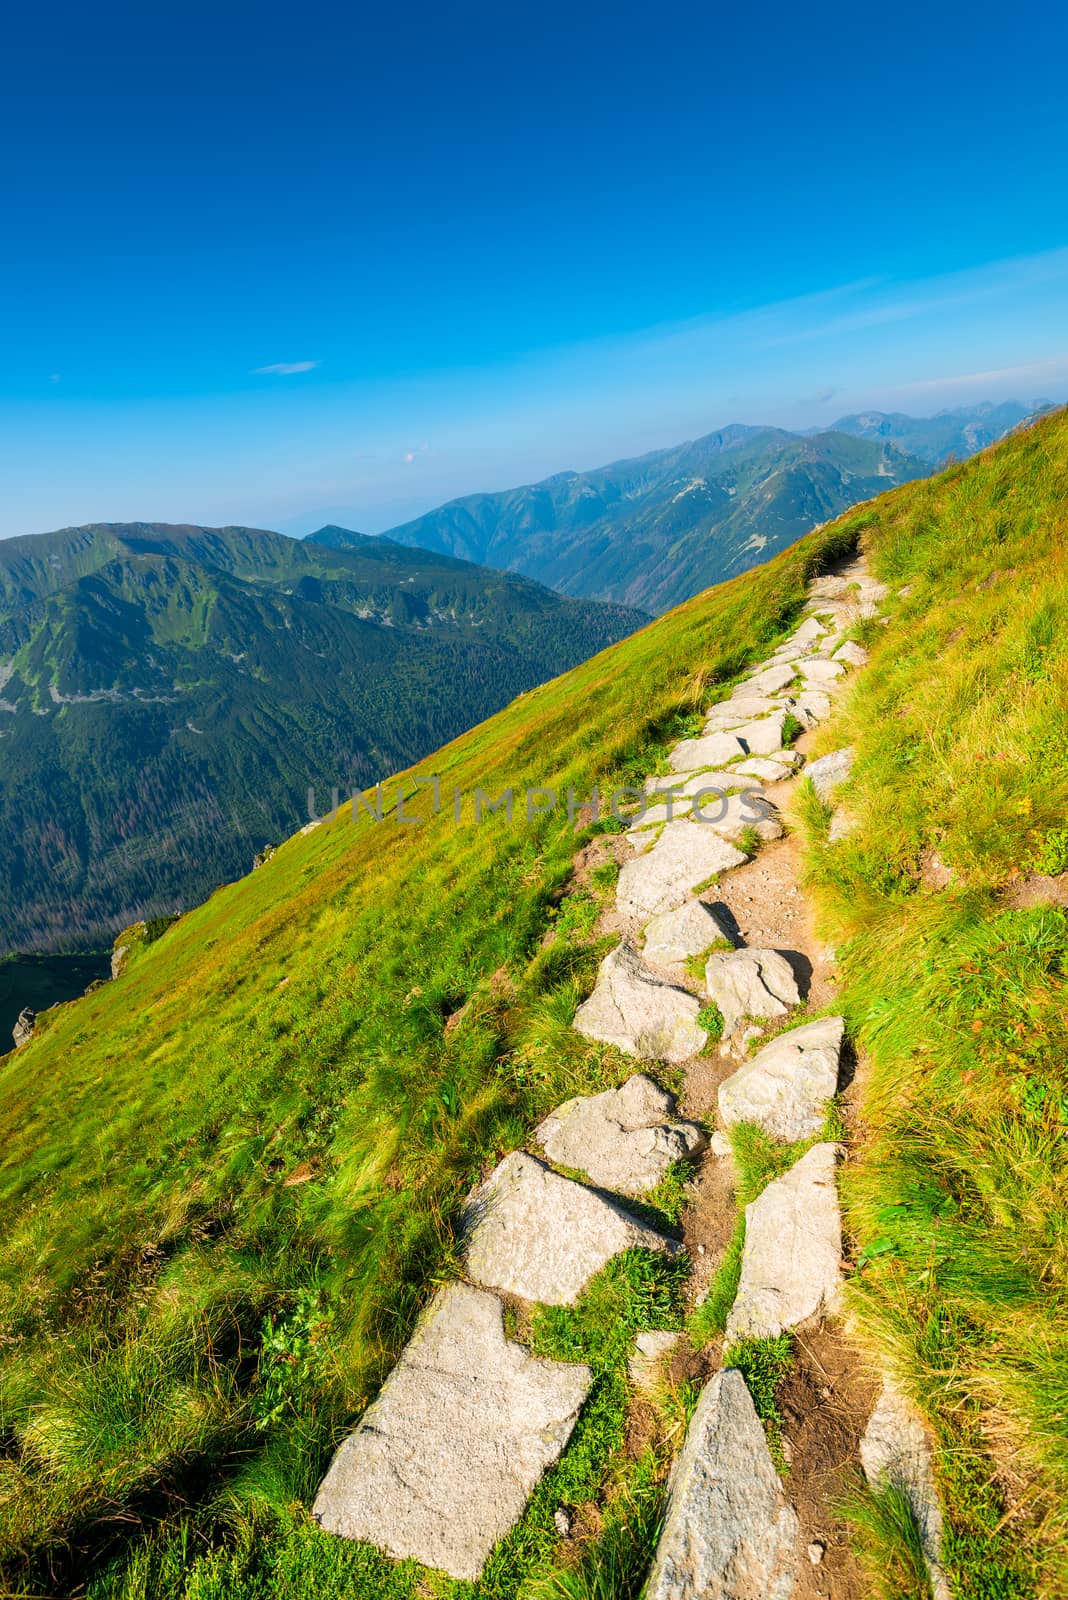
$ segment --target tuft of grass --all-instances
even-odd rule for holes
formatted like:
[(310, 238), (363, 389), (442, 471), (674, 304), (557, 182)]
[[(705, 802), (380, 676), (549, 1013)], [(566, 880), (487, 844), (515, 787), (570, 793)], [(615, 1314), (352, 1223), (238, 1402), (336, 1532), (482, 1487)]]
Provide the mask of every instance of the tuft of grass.
[(604, 893), (614, 888), (618, 880), (620, 869), (619, 864), (613, 860), (609, 860), (598, 865), (591, 874), (591, 882), (598, 891)]
[(860, 1487), (846, 1498), (841, 1509), (852, 1530), (854, 1547), (869, 1585), (871, 1600), (930, 1600), (931, 1589), (919, 1533), (907, 1496), (896, 1486), (888, 1485), (877, 1490)]
[(707, 1034), (705, 1051), (712, 1051), (718, 1044), (723, 1035), (724, 1021), (722, 1014), (717, 1006), (711, 1000), (699, 1010), (696, 1020), (697, 1026), (703, 1029)]
[(740, 1370), (752, 1398), (757, 1415), (763, 1423), (771, 1457), (778, 1472), (783, 1475), (789, 1470), (785, 1452), (782, 1429), (783, 1420), (778, 1402), (778, 1391), (793, 1365), (793, 1344), (791, 1334), (785, 1332), (774, 1338), (747, 1339), (736, 1342), (724, 1352), (723, 1365)]

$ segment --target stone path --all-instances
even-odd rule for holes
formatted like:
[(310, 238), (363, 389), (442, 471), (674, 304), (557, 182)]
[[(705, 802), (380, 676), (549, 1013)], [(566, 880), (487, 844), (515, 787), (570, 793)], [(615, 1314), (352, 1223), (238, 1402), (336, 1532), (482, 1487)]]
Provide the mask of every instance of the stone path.
[[(568, 1101), (542, 1122), (531, 1140), (539, 1155), (519, 1150), (507, 1156), (467, 1204), (465, 1262), (471, 1282), (439, 1290), (377, 1400), (337, 1452), (314, 1506), (322, 1527), (467, 1579), (477, 1577), (496, 1542), (516, 1524), (538, 1479), (563, 1451), (590, 1385), (588, 1368), (537, 1359), (505, 1336), (501, 1294), (547, 1305), (571, 1305), (613, 1256), (635, 1246), (674, 1253), (678, 1246), (627, 1211), (626, 1198), (651, 1192), (673, 1162), (703, 1149), (702, 1128), (677, 1116), (674, 1099), (641, 1071), (616, 1090)], [(833, 697), (867, 654), (843, 636), (858, 618), (874, 614), (883, 592), (858, 561), (813, 582), (805, 618), (789, 639), (709, 712), (703, 731), (668, 753), (668, 774), (646, 781), (649, 802), (626, 830), (631, 854), (618, 875), (615, 917), (623, 936), (601, 965), (593, 992), (576, 1012), (575, 1028), (640, 1060), (687, 1064), (687, 1082), (707, 1059), (701, 1003), (712, 1000), (724, 1019), (721, 1056), (743, 1062), (717, 1086), (720, 1127), (748, 1121), (785, 1145), (818, 1137), (842, 1078), (843, 1019), (826, 1015), (790, 1028), (790, 1014), (814, 991), (812, 965), (800, 951), (745, 943), (729, 906), (708, 903), (749, 866), (753, 847), (782, 837), (777, 808), (802, 758), (782, 743), (791, 718), (807, 729), (829, 716)], [(647, 1586), (647, 1600), (793, 1600), (830, 1592), (810, 1578), (826, 1547), (808, 1544), (777, 1473), (742, 1375), (728, 1365), (706, 1383), (672, 1474), (663, 1530)], [(726, 1356), (737, 1340), (818, 1328), (839, 1306), (841, 1238), (834, 1143), (816, 1142), (748, 1206), (739, 1288), (727, 1321)], [(870, 1482), (901, 1487), (916, 1513), (936, 1600), (949, 1600), (939, 1559), (941, 1526), (926, 1435), (896, 1390), (886, 1389), (871, 1419), (861, 1453)], [(629, 1369), (635, 1386), (648, 1385), (679, 1336), (642, 1333)], [(842, 749), (804, 768), (825, 801), (848, 779), (853, 751)], [(695, 996), (692, 970), (704, 957), (703, 993)], [(753, 1042), (786, 1025), (752, 1054)], [(780, 893), (797, 896), (796, 882), (785, 881)], [(728, 1149), (717, 1129), (712, 1151)]]

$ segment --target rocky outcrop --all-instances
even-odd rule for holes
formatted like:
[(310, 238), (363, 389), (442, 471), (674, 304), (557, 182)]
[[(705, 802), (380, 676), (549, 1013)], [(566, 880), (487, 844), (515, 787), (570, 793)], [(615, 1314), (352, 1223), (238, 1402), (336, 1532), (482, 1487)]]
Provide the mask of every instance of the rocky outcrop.
[(535, 1136), (550, 1160), (560, 1166), (581, 1170), (598, 1186), (623, 1194), (638, 1195), (654, 1189), (673, 1162), (691, 1156), (705, 1143), (704, 1134), (696, 1124), (674, 1119), (675, 1099), (644, 1074), (631, 1077), (620, 1089), (570, 1100), (558, 1108), (537, 1128)]
[(663, 1529), (644, 1595), (645, 1600), (789, 1600), (794, 1588), (798, 1521), (784, 1497), (763, 1431), (741, 1373), (730, 1369), (716, 1373), (703, 1390), (671, 1477)]
[(799, 1003), (800, 997), (793, 971), (788, 961), (776, 951), (763, 949), (744, 949), (726, 953), (713, 953), (707, 960), (705, 978), (707, 992), (723, 1015), (725, 1035), (731, 1033), (748, 1017), (770, 1019), (786, 1016), (789, 1008)]
[(702, 1049), (708, 1035), (696, 1024), (701, 1005), (693, 995), (663, 980), (652, 971), (630, 945), (623, 942), (603, 959), (593, 993), (578, 1009), (573, 1023), (577, 1031), (592, 1039), (611, 1044), (631, 1055), (674, 1062), (685, 1060)]
[(823, 1142), (812, 1147), (786, 1174), (774, 1181), (746, 1209), (746, 1233), (738, 1292), (726, 1324), (727, 1343), (740, 1339), (774, 1337), (788, 1329), (805, 1327), (836, 1311), (839, 1301), (841, 1257), (841, 1226), (835, 1175), (836, 1145)]
[(26, 1044), (33, 1036), (37, 1015), (35, 1011), (26, 1007), (19, 1015), (14, 1027), (12, 1035), (15, 1047), (19, 1048)]
[(829, 1101), (837, 1091), (844, 1026), (842, 1017), (819, 1019), (776, 1037), (719, 1086), (717, 1099), (721, 1119), (727, 1127), (742, 1121), (755, 1123), (771, 1136), (789, 1144), (815, 1135), (823, 1126)]
[(438, 1292), (379, 1396), (337, 1452), (314, 1503), (313, 1515), (324, 1529), (351, 1539), (367, 1539), (397, 1558), (411, 1558), (460, 1580), (476, 1580), (495, 1545), (517, 1523), (537, 1482), (565, 1447), (592, 1381), (588, 1367), (538, 1359), (505, 1338), (502, 1305), (494, 1296), (462, 1284), (452, 1284)]
[(512, 1152), (468, 1202), (465, 1213), (466, 1257), (469, 1274), (477, 1284), (545, 1304), (564, 1305), (574, 1304), (587, 1284), (615, 1255), (634, 1247), (674, 1252), (677, 1246), (615, 1203), (583, 1185), (563, 1177), (525, 1152)]

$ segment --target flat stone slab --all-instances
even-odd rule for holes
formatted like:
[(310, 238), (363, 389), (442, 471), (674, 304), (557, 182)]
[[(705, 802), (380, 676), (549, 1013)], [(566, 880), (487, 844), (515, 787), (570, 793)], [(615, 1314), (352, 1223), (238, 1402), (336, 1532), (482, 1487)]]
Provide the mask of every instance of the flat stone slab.
[[(762, 782), (779, 782), (792, 774), (794, 762), (788, 763), (766, 756), (757, 756), (737, 765), (738, 772)], [(780, 751), (780, 755), (787, 755), (787, 751)]]
[(808, 1327), (838, 1309), (840, 1292), (841, 1226), (835, 1171), (836, 1146), (831, 1142), (814, 1145), (786, 1174), (769, 1184), (760, 1196), (746, 1208), (746, 1234), (738, 1292), (727, 1321), (726, 1338), (728, 1344), (739, 1339), (775, 1337), (787, 1329)]
[(738, 843), (750, 828), (765, 840), (775, 840), (782, 836), (782, 828), (771, 803), (766, 801), (758, 784), (751, 779), (739, 778), (740, 792), (728, 795), (720, 791), (704, 793), (700, 791), (693, 796), (691, 815), (694, 825), (710, 829), (732, 843)]
[(735, 730), (734, 736), (740, 740), (748, 754), (755, 756), (768, 755), (782, 748), (785, 718), (786, 712), (781, 709), (765, 717), (744, 723)]
[(617, 907), (624, 916), (649, 917), (677, 908), (693, 895), (698, 886), (714, 875), (744, 863), (747, 857), (711, 828), (685, 820), (667, 823), (652, 848), (623, 865), (617, 885)]
[(573, 1305), (589, 1282), (614, 1256), (635, 1246), (674, 1254), (678, 1246), (601, 1194), (556, 1173), (537, 1159), (522, 1151), (510, 1153), (470, 1199), (465, 1210), (467, 1269), (477, 1284), (549, 1305)]
[(705, 734), (734, 727), (745, 722), (781, 709), (780, 703), (766, 696), (736, 693), (726, 701), (717, 703), (710, 709), (705, 729)]
[(744, 1121), (758, 1124), (767, 1134), (790, 1144), (818, 1133), (823, 1126), (828, 1102), (837, 1091), (844, 1026), (842, 1017), (822, 1018), (776, 1037), (720, 1085), (717, 1098), (720, 1116), (726, 1127)]
[(798, 665), (798, 671), (807, 683), (826, 684), (843, 675), (846, 669), (843, 663), (817, 656), (804, 658)]
[(808, 689), (792, 702), (791, 709), (798, 720), (808, 728), (825, 719), (830, 715), (831, 702), (828, 695), (815, 689)]
[(672, 1474), (662, 1532), (643, 1600), (788, 1600), (794, 1589), (798, 1524), (771, 1460), (764, 1432), (741, 1374), (733, 1368), (715, 1373), (701, 1394)]
[(645, 929), (643, 956), (648, 960), (667, 967), (682, 965), (690, 958), (704, 954), (718, 940), (725, 939), (734, 944), (729, 929), (710, 906), (698, 900), (690, 900), (676, 910), (661, 914), (653, 919)]
[(808, 617), (799, 626), (790, 638), (791, 643), (810, 647), (819, 643), (828, 630), (816, 617)]
[(869, 651), (852, 641), (845, 641), (833, 652), (832, 660), (843, 662), (856, 667), (863, 667), (869, 659)]
[(647, 1059), (659, 1059), (673, 1063), (685, 1060), (703, 1049), (707, 1035), (695, 1022), (701, 1005), (694, 995), (664, 980), (649, 968), (633, 947), (624, 941), (603, 959), (593, 993), (576, 1011), (573, 1027), (585, 1036), (617, 1047), (628, 1054)]
[(749, 948), (727, 953), (712, 953), (706, 962), (705, 980), (707, 993), (719, 1008), (724, 1020), (724, 1034), (730, 1034), (747, 1017), (772, 1019), (785, 1016), (790, 1008), (801, 1001), (792, 967), (776, 950)]
[(519, 1519), (542, 1474), (560, 1457), (593, 1381), (589, 1367), (536, 1358), (504, 1336), (502, 1304), (495, 1296), (459, 1283), (439, 1290), (376, 1401), (337, 1451), (314, 1503), (313, 1516), (327, 1532), (371, 1542), (396, 1558), (411, 1558), (463, 1580), (477, 1580), (491, 1551)]
[(745, 747), (731, 734), (720, 731), (694, 739), (683, 740), (670, 752), (667, 759), (670, 769), (675, 772), (694, 772), (700, 769), (716, 767), (746, 753)]
[(773, 695), (783, 690), (793, 681), (797, 670), (794, 664), (787, 662), (766, 667), (755, 674), (746, 681), (745, 686), (747, 692), (763, 696)]
[(875, 1489), (894, 1487), (905, 1497), (913, 1514), (930, 1579), (934, 1600), (950, 1600), (950, 1589), (941, 1561), (943, 1521), (935, 1484), (930, 1443), (921, 1418), (905, 1397), (891, 1382), (884, 1380), (883, 1388), (860, 1444), (861, 1462), (868, 1482)]
[(819, 758), (805, 768), (805, 775), (810, 779), (819, 798), (827, 803), (834, 790), (847, 780), (850, 774), (854, 757), (854, 747), (846, 747)]
[(542, 1122), (534, 1135), (551, 1161), (558, 1165), (584, 1171), (594, 1185), (622, 1194), (641, 1195), (655, 1188), (672, 1164), (693, 1154), (706, 1142), (703, 1131), (694, 1123), (674, 1118), (675, 1099), (644, 1074), (637, 1074), (618, 1089), (567, 1101)]

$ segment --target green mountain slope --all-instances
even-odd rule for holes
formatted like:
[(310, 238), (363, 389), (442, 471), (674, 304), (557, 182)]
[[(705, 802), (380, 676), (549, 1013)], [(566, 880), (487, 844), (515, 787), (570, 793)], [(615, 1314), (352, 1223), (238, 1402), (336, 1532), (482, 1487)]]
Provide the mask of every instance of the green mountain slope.
[(390, 539), (525, 573), (565, 593), (612, 600), (658, 612), (774, 554), (810, 528), (890, 486), (924, 475), (928, 468), (893, 445), (828, 433), (805, 438), (777, 429), (736, 425), (692, 442), (585, 473), (562, 473), (533, 485), (501, 493), (466, 496), (389, 532)]
[[(813, 803), (806, 817), (810, 870), (845, 983), (847, 1026), (860, 1054), (846, 1197), (850, 1303), (862, 1337), (883, 1353), (933, 1425), (952, 1592), (997, 1600), (1063, 1594), (1068, 1538), (1066, 1079), (1068, 707), (1068, 419), (1062, 413), (941, 477), (898, 489), (519, 700), (406, 776), (402, 789), (426, 820), (415, 827), (348, 814), (284, 845), (262, 871), (219, 891), (135, 956), (118, 981), (43, 1018), (36, 1038), (0, 1066), (0, 1407), (0, 1561), (12, 1592), (212, 1600), (291, 1596), (470, 1600), (574, 1592), (576, 1547), (615, 1572), (647, 1534), (636, 1517), (600, 1521), (605, 1501), (640, 1490), (655, 1524), (657, 1477), (603, 1387), (563, 1465), (583, 1524), (562, 1547), (549, 1511), (507, 1543), (490, 1584), (456, 1586), (319, 1532), (306, 1513), (332, 1447), (375, 1393), (433, 1285), (456, 1271), (455, 1225), (468, 1186), (565, 1096), (622, 1082), (634, 1066), (569, 1026), (597, 971), (589, 886), (572, 878), (575, 856), (595, 835), (588, 813), (503, 811), (474, 823), (471, 792), (542, 784), (583, 797), (646, 774), (720, 688), (767, 652), (798, 614), (808, 573), (862, 539), (875, 573), (893, 585), (888, 626), (868, 629), (871, 655), (826, 737), (857, 746), (853, 779), (840, 795), (859, 828), (828, 847), (826, 813)], [(442, 811), (414, 778), (441, 778)], [(466, 796), (458, 826), (448, 796)]]
[(533, 583), (376, 539), (336, 552), (257, 530), (133, 525), (77, 529), (0, 543), (0, 951), (89, 943), (137, 918), (180, 909), (248, 868), (253, 853), (304, 821), (307, 789), (367, 783), (441, 744), (512, 697), (636, 627), (644, 618), (622, 609), (564, 600)]

